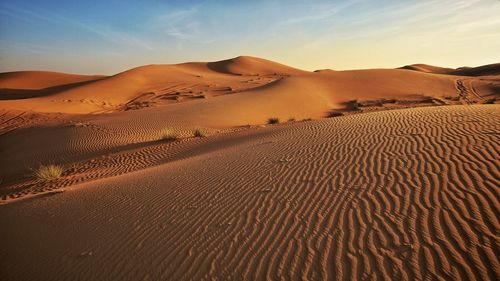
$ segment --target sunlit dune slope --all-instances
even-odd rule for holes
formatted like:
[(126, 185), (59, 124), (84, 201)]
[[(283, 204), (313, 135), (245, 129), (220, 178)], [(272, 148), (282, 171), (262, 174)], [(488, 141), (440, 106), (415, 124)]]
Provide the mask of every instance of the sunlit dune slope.
[(240, 56), (235, 58), (221, 61), (208, 63), (207, 66), (212, 70), (218, 72), (237, 75), (254, 75), (277, 74), (298, 75), (306, 73), (305, 71), (294, 68), (281, 64), (271, 61), (259, 58), (247, 56)]
[[(180, 98), (193, 99), (201, 97), (208, 93), (209, 96), (244, 90), (270, 82), (284, 75), (291, 75), (305, 72), (266, 60), (249, 57), (239, 57), (234, 59), (212, 63), (188, 63), (173, 65), (149, 65), (135, 68), (95, 82), (86, 84), (53, 94), (47, 97), (36, 98), (28, 100), (10, 100), (2, 102), (4, 108), (45, 112), (83, 113), (123, 110), (128, 103), (137, 99), (141, 101), (153, 103), (161, 102), (176, 101)], [(252, 78), (235, 76), (231, 71), (237, 71), (265, 76)]]

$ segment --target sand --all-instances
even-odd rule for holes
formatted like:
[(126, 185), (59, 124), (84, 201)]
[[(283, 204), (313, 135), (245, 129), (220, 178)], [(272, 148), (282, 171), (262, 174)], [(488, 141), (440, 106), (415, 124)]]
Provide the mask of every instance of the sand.
[[(500, 278), (499, 252), (499, 141), (500, 107), (497, 103), (500, 77), (492, 74), (496, 65), (454, 70), (421, 65), (417, 68), (308, 72), (254, 57), (241, 57), (218, 62), (143, 66), (111, 76), (81, 76), (41, 72), (0, 74), (0, 203), (0, 280), (270, 280), (381, 279), (414, 280), (496, 280)], [(60, 180), (45, 182), (33, 177), (33, 168), (49, 163), (63, 165), (64, 172)], [(163, 127), (179, 133), (176, 141), (159, 140)], [(196, 138), (191, 135), (196, 126), (205, 129), (208, 137)], [(278, 117), (283, 124), (265, 125), (269, 117)], [(468, 71), (469, 75), (458, 75), (452, 71)]]
[(477, 67), (463, 67), (455, 69), (448, 68), (444, 68), (430, 65), (422, 64), (417, 64), (405, 66), (400, 69), (406, 69), (424, 72), (431, 73), (446, 74), (450, 75), (467, 76), (491, 76), (500, 75), (500, 62), (495, 64), (491, 64)]
[[(186, 279), (249, 280), (305, 279), (309, 280), (374, 278), (408, 280), (439, 279), (496, 280), (500, 273), (498, 254), (498, 189), (500, 185), (498, 128), (500, 107), (496, 105), (476, 105), (409, 109), (361, 114), (243, 131), (190, 142), (192, 147), (147, 169), (82, 184), (63, 192), (3, 206), (0, 213), (3, 229), (0, 235), (2, 254), (2, 275), (7, 279), (27, 280), (36, 275), (38, 280), (76, 279), (154, 279), (182, 280)], [(148, 161), (147, 166), (163, 156), (151, 152), (133, 157), (110, 157), (109, 163), (117, 162), (116, 171)]]
[[(72, 84), (66, 89), (30, 98), (0, 100), (1, 111), (0, 146), (3, 150), (0, 162), (2, 182), (8, 185), (31, 176), (33, 169), (50, 162), (67, 165), (79, 160), (91, 158), (111, 152), (125, 149), (131, 145), (157, 140), (162, 129), (168, 126), (186, 136), (196, 127), (203, 127), (210, 131), (228, 130), (243, 126), (265, 124), (268, 118), (277, 117), (283, 121), (322, 118), (333, 114), (344, 114), (409, 107), (464, 103), (480, 103), (498, 98), (500, 79), (494, 76), (469, 77), (427, 73), (402, 69), (376, 69), (368, 70), (307, 72), (262, 59), (250, 57), (238, 57), (230, 60), (210, 63), (189, 63), (174, 65), (148, 65), (76, 86)], [(6, 195), (0, 188), (0, 195)]]

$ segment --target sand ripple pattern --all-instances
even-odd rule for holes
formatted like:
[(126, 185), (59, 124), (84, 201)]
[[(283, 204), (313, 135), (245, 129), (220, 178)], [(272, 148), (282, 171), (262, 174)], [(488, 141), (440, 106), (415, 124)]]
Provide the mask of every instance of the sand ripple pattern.
[[(0, 268), (7, 277), (29, 278), (35, 271), (40, 278), (62, 279), (169, 280), (500, 280), (499, 221), (500, 154), (500, 105), (475, 105), (409, 109), (354, 115), (277, 127), (246, 142), (171, 162), (145, 170), (87, 184), (77, 191), (4, 206), (0, 216), (7, 230), (0, 234), (1, 245), (10, 257)], [(26, 242), (24, 233), (34, 231), (42, 241), (59, 234), (59, 251), (42, 242)], [(52, 214), (49, 225), (43, 224), (44, 211)], [(34, 251), (47, 258), (37, 260), (28, 254)], [(33, 266), (29, 270), (22, 266), (28, 262)], [(93, 254), (80, 259), (81, 252)], [(56, 226), (65, 222), (63, 230)], [(85, 208), (74, 208), (76, 203)]]

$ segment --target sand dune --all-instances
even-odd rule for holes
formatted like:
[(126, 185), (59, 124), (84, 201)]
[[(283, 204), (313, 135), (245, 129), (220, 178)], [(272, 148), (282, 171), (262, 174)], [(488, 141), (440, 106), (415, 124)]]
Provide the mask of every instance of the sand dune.
[(307, 73), (301, 70), (271, 61), (259, 58), (247, 56), (240, 56), (235, 58), (216, 62), (208, 63), (207, 66), (212, 70), (223, 73), (238, 75), (259, 75), (274, 74), (297, 75)]
[(97, 159), (93, 169), (84, 165), (68, 174), (59, 182), (61, 187), (96, 179), (59, 193), (2, 206), (0, 216), (3, 226), (0, 236), (1, 259), (0, 268), (2, 279), (82, 279), (258, 280), (393, 279), (402, 280), (496, 280), (500, 275), (498, 256), (499, 210), (498, 190), (500, 174), (498, 129), (500, 110), (498, 105), (462, 105), (385, 111), (251, 129), (199, 139), (188, 139), (178, 143), (151, 143)]
[(485, 66), (475, 67), (467, 67), (459, 68), (454, 71), (453, 71), (449, 74), (464, 76), (489, 76), (500, 75), (500, 63), (496, 63), (498, 64), (483, 65)]
[(12, 72), (0, 73), (0, 89), (18, 89), (31, 90), (40, 89), (87, 81), (93, 81), (101, 79), (105, 77), (100, 75), (79, 75), (45, 71), (21, 71), (17, 72)]
[[(0, 82), (5, 88), (0, 94), (0, 105), (3, 109), (55, 113), (83, 114), (121, 111), (203, 99), (247, 91), (266, 85), (281, 79), (285, 80), (302, 78), (301, 88), (311, 87), (313, 81), (335, 98), (339, 89), (343, 96), (349, 95), (350, 100), (366, 96), (384, 98), (389, 96), (403, 99), (410, 95), (416, 96), (439, 97), (456, 95), (455, 77), (435, 73), (449, 73), (421, 67), (425, 71), (389, 70), (331, 71), (307, 72), (267, 60), (251, 57), (238, 57), (230, 60), (207, 63), (188, 63), (173, 65), (149, 65), (136, 68), (108, 77), (85, 77), (52, 73), (19, 73), (9, 80), (14, 74), (5, 74), (4, 82)], [(477, 69), (459, 70), (469, 73), (493, 73), (498, 65), (492, 65)], [(476, 79), (478, 91), (491, 92), (492, 86), (481, 79)], [(26, 85), (21, 84), (26, 79)]]
[[(51, 92), (51, 96), (27, 100), (12, 100), (0, 102), (4, 108), (10, 109), (29, 110), (40, 112), (87, 113), (109, 111), (118, 111), (146, 107), (156, 104), (162, 104), (208, 97), (237, 92), (263, 85), (285, 76), (305, 72), (266, 60), (248, 57), (239, 57), (234, 59), (211, 63), (188, 63), (173, 65), (149, 65), (136, 68), (91, 83), (87, 83), (74, 87), (69, 87), (66, 91)], [(33, 96), (41, 96), (43, 94), (29, 93)], [(247, 77), (239, 77), (242, 72)], [(28, 76), (27, 80), (31, 80)]]
[(430, 65), (423, 64), (419, 64), (409, 65), (401, 68), (404, 69), (412, 70), (430, 73), (443, 74), (462, 76), (491, 76), (500, 75), (500, 64), (498, 63), (496, 64), (492, 64), (476, 67), (463, 67), (455, 69), (448, 68), (444, 68)]
[(417, 71), (429, 73), (443, 74), (447, 74), (449, 72), (455, 70), (451, 68), (445, 68), (431, 65), (423, 64), (414, 64), (412, 65), (408, 65), (400, 68), (400, 69), (404, 69)]
[[(93, 82), (43, 97), (20, 100), (3, 100), (0, 104), (13, 109), (0, 116), (4, 128), (0, 133), (5, 133), (0, 139), (2, 151), (0, 176), (5, 186), (30, 176), (37, 165), (54, 162), (66, 165), (84, 158), (92, 158), (109, 152), (127, 149), (131, 145), (145, 143), (157, 140), (162, 129), (169, 126), (185, 137), (196, 127), (203, 127), (212, 132), (250, 125), (265, 124), (270, 117), (276, 117), (283, 121), (325, 117), (335, 112), (343, 114), (427, 105), (439, 105), (451, 103), (471, 103), (498, 97), (498, 83), (496, 79), (490, 80), (467, 78), (462, 79), (452, 76), (397, 69), (305, 72), (262, 59), (247, 57), (239, 57), (234, 59), (212, 63), (189, 63), (174, 65), (150, 65), (136, 68)], [(100, 111), (107, 109), (114, 112), (109, 114), (69, 115), (65, 114)], [(46, 115), (27, 113), (29, 108), (37, 108)], [(46, 120), (47, 125), (36, 124), (37, 120)], [(21, 117), (30, 115), (34, 117), (28, 120)], [(66, 113), (55, 115), (53, 111)], [(48, 122), (53, 118), (57, 122)]]
[[(66, 91), (70, 89), (94, 82), (106, 77), (104, 76), (97, 76), (68, 74), (62, 73), (42, 71), (22, 71), (18, 72), (14, 72), (0, 73), (0, 100), (15, 100), (48, 96), (60, 92)], [(23, 109), (21, 108), (12, 107), (7, 104), (3, 104), (4, 108), (15, 109)], [(28, 103), (34, 103), (31, 99)]]

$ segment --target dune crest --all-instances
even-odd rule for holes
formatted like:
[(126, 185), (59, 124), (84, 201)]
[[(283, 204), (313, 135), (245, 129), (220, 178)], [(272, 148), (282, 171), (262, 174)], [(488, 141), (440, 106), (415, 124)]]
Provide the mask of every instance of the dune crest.
[(255, 57), (247, 56), (241, 56), (234, 58), (230, 59), (216, 62), (207, 63), (207, 66), (214, 71), (224, 73), (238, 75), (257, 75), (276, 74), (295, 75), (300, 74), (304, 74), (306, 71), (301, 70), (271, 61)]

